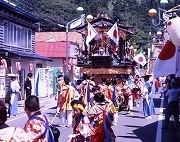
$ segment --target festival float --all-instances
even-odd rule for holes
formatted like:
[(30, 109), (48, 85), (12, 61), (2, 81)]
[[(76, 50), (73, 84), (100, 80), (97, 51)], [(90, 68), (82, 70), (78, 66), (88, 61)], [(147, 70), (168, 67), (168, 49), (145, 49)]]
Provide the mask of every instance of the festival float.
[(96, 77), (94, 77), (95, 82), (99, 83), (102, 76), (111, 77), (116, 75), (117, 77), (121, 75), (126, 75), (132, 73), (135, 65), (135, 63), (133, 59), (133, 50), (132, 45), (129, 45), (127, 39), (127, 35), (130, 34), (134, 34), (133, 30), (131, 27), (127, 27), (120, 24), (108, 18), (107, 14), (101, 13), (103, 14), (98, 14), (96, 18), (93, 20), (89, 22), (87, 21), (83, 26), (77, 27), (72, 30), (82, 34), (83, 40), (83, 44), (82, 48), (77, 56), (77, 66), (80, 67), (80, 73), (84, 75), (90, 74)]

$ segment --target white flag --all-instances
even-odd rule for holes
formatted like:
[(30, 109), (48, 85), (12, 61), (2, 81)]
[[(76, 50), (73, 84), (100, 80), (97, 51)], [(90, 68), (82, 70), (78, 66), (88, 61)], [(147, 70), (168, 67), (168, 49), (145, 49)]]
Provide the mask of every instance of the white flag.
[(134, 57), (134, 60), (138, 63), (143, 66), (147, 63), (145, 56), (141, 53), (137, 55)]
[(178, 47), (177, 49), (174, 44), (170, 41), (168, 40), (163, 47), (162, 50), (158, 56), (155, 62), (154, 61), (153, 70), (154, 78), (156, 78), (162, 76), (166, 76), (170, 74), (176, 74), (177, 70), (177, 51)]
[(87, 28), (88, 32), (86, 33), (88, 33), (86, 39), (86, 45), (89, 46), (89, 42), (98, 34), (96, 30), (95, 30), (92, 26), (88, 21), (88, 27)]
[(118, 45), (119, 39), (118, 30), (117, 23), (115, 23), (109, 30), (107, 33), (107, 34), (116, 44), (117, 45)]

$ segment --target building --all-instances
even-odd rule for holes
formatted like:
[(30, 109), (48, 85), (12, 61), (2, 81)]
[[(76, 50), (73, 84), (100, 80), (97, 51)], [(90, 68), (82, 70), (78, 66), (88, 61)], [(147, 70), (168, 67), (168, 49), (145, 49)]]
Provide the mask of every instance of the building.
[[(51, 59), (42, 56), (37, 54), (35, 54), (35, 32), (37, 28), (37, 22), (39, 22), (38, 19), (29, 13), (19, 8), (15, 5), (14, 4), (7, 1), (3, 1), (1, 0), (0, 3), (0, 57), (6, 61), (7, 65), (7, 69), (6, 67), (4, 68), (2, 62), (1, 65), (1, 74), (0, 76), (4, 77), (6, 83), (2, 83), (0, 85), (6, 84), (6, 88), (9, 81), (9, 78), (5, 75), (8, 73), (16, 73), (20, 75), (19, 77), (20, 83), (22, 90), (21, 89), (23, 96), (24, 94), (24, 80), (26, 76), (27, 73), (31, 71), (34, 75), (37, 67), (41, 67), (46, 66), (46, 62), (47, 60), (51, 61)], [(5, 88), (2, 94), (1, 92), (0, 99), (5, 93)]]

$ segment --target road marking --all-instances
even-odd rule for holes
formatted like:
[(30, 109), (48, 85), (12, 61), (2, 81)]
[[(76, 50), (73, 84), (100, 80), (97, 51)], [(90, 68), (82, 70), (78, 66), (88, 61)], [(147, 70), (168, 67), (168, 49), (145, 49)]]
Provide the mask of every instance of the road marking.
[[(158, 122), (157, 129), (156, 138), (155, 142), (161, 142), (162, 136), (162, 128), (161, 130), (162, 126), (163, 114), (162, 116), (163, 109), (164, 99), (162, 99), (161, 100), (159, 113), (160, 111), (160, 113), (158, 117)], [(161, 96), (164, 98), (164, 94)]]

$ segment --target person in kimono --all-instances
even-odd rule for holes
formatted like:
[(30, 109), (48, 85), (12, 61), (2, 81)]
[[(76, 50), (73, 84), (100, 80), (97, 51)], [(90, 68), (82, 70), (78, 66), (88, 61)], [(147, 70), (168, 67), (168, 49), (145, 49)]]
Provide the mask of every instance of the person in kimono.
[(92, 126), (91, 125), (88, 117), (86, 112), (85, 105), (84, 103), (80, 101), (76, 101), (75, 103), (70, 103), (72, 104), (73, 112), (74, 112), (73, 119), (72, 127), (73, 129), (73, 133), (68, 136), (69, 140), (70, 139), (69, 141), (74, 142), (91, 142), (91, 139), (90, 138)]
[(112, 101), (113, 90), (113, 86), (111, 84), (112, 82), (110, 78), (106, 79), (105, 85), (100, 85), (100, 91), (105, 95), (105, 99), (108, 100)]
[(31, 95), (32, 87), (32, 79), (31, 81), (33, 74), (32, 73), (28, 73), (27, 76), (26, 80), (25, 81), (25, 88), (26, 94), (26, 98)]
[(132, 93), (130, 87), (126, 84), (126, 80), (122, 80), (122, 93), (124, 97), (125, 108), (128, 112), (127, 111), (127, 115), (133, 115), (132, 111), (133, 109), (133, 100)]
[(80, 85), (79, 85), (78, 89), (80, 89), (80, 91), (83, 95), (83, 98), (81, 100), (86, 104), (88, 104), (86, 106), (88, 110), (90, 107), (90, 92), (93, 86), (95, 86), (95, 82), (91, 79), (91, 75), (88, 74), (85, 81), (84, 79)]
[(112, 102), (109, 102), (105, 101), (105, 97), (103, 93), (99, 92), (94, 95), (94, 99), (96, 103), (95, 104), (88, 112), (88, 114), (90, 121), (93, 126), (95, 130), (96, 131), (92, 134), (91, 135), (91, 140), (97, 142), (104, 142), (106, 141), (111, 142), (115, 142), (115, 139), (116, 137), (114, 133), (112, 128), (111, 128), (113, 120), (113, 114), (117, 112), (116, 111)]
[(61, 87), (61, 90), (59, 95), (58, 100), (57, 112), (60, 112), (60, 120), (61, 118), (60, 126), (63, 127), (70, 127), (72, 124), (72, 112), (71, 101), (72, 101), (74, 97), (74, 93), (75, 91), (74, 87), (69, 85), (70, 81), (70, 80), (69, 76), (65, 75), (67, 76), (64, 76), (64, 81), (65, 85)]
[(27, 133), (31, 140), (31, 142), (46, 142), (53, 141), (54, 139), (54, 137), (48, 133), (47, 132), (49, 128), (49, 123), (50, 123), (48, 119), (44, 114), (43, 116), (40, 109), (40, 105), (39, 98), (37, 96), (31, 95), (32, 96), (28, 96), (25, 101), (25, 107), (24, 109), (28, 117), (29, 118), (24, 127), (25, 132)]
[(143, 99), (143, 112), (145, 119), (152, 119), (152, 115), (156, 114), (155, 113), (154, 102), (152, 96), (152, 84), (153, 84), (150, 80), (149, 82), (150, 75), (145, 75), (141, 77), (144, 78), (144, 83), (142, 93), (143, 97), (142, 95)]
[(18, 104), (19, 94), (21, 93), (20, 90), (20, 86), (17, 80), (17, 75), (15, 74), (9, 74), (7, 75), (11, 77), (11, 81), (9, 85), (10, 97), (10, 101), (8, 110), (9, 116), (10, 117), (15, 117), (17, 115), (18, 111)]
[(3, 142), (1, 141), (5, 142), (4, 141), (10, 142), (8, 141), (23, 142), (21, 141), (26, 142), (30, 142), (30, 139), (26, 132), (21, 128), (19, 127), (11, 127), (6, 124), (7, 118), (7, 109), (5, 103), (2, 101), (0, 101), (0, 141)]

